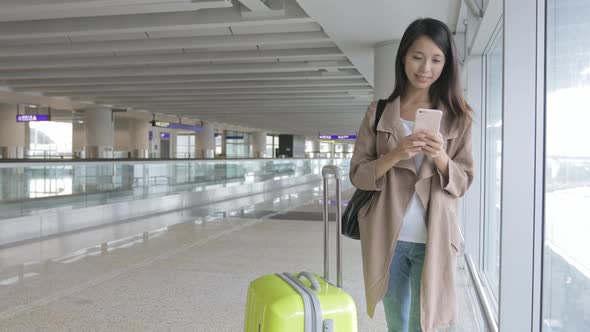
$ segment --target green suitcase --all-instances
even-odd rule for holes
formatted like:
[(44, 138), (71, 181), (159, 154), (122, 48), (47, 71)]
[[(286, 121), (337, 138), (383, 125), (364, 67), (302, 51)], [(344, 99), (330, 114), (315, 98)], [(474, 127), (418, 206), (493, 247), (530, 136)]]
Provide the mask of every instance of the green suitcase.
[[(308, 272), (302, 272), (298, 274), (286, 273), (280, 273), (263, 276), (250, 283), (248, 291), (246, 312), (244, 326), (244, 332), (357, 332), (357, 315), (354, 301), (342, 288), (341, 239), (340, 218), (341, 214), (340, 169), (335, 166), (325, 166), (322, 170), (324, 185), (324, 278)], [(328, 253), (328, 195), (327, 191), (328, 177), (333, 174), (336, 178), (337, 234), (337, 268), (338, 272), (337, 285), (332, 284), (328, 277), (329, 270)]]

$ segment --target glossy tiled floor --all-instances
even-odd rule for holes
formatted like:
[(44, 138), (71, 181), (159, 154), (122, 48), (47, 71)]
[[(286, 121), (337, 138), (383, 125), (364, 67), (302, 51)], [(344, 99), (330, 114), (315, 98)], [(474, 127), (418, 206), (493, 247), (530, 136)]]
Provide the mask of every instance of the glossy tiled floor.
[[(320, 189), (313, 186), (301, 186), (279, 192), (247, 197), (198, 210), (154, 217), (67, 236), (0, 250), (0, 331), (241, 331), (248, 283), (252, 280), (267, 273), (305, 270), (321, 272), (323, 268), (322, 252), (323, 224), (314, 218), (320, 210)], [(362, 271), (359, 242), (344, 239), (344, 287), (355, 299), (359, 316), (359, 331), (386, 331), (385, 320), (381, 305), (372, 321), (366, 316), (362, 285)], [(464, 270), (460, 268), (458, 282), (460, 294), (461, 323), (455, 331), (481, 331), (474, 319), (472, 292), (465, 278)], [(300, 216), (302, 220), (290, 220), (291, 216)], [(119, 241), (106, 241), (115, 238)]]

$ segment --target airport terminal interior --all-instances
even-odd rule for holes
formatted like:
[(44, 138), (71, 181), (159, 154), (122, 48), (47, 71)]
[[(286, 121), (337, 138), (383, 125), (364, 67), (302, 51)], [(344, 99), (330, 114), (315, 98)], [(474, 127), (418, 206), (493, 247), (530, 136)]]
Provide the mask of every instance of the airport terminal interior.
[[(390, 96), (396, 83), (395, 60), (403, 33), (413, 20), (430, 17), (444, 22), (451, 30), (456, 46), (462, 92), (474, 112), (471, 142), (475, 177), (459, 203), (457, 221), (460, 231), (455, 279), (458, 313), (456, 323), (443, 331), (560, 332), (590, 331), (590, 149), (588, 138), (590, 122), (590, 0), (100, 0), (0, 0), (0, 331), (144, 331), (263, 332), (245, 328), (249, 284), (261, 276), (306, 271), (324, 275), (324, 251), (328, 248), (329, 282), (336, 284), (338, 213), (345, 209), (356, 190), (348, 176), (360, 126), (370, 103)], [(342, 288), (354, 300), (358, 332), (387, 331), (384, 307), (379, 303), (372, 319), (367, 312), (360, 241), (342, 236)], [(324, 187), (324, 169), (340, 169), (341, 202), (333, 177), (328, 176), (328, 191)], [(324, 217), (328, 217), (328, 242), (325, 248)]]

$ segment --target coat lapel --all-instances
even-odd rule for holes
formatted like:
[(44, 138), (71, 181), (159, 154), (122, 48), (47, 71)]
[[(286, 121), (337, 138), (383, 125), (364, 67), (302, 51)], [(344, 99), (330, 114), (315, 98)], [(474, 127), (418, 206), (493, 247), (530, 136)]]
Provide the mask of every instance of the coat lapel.
[[(379, 148), (379, 155), (391, 151), (392, 147), (396, 147), (401, 138), (406, 137), (404, 128), (400, 120), (400, 98), (398, 97), (393, 102), (387, 103), (376, 129), (377, 133), (381, 132), (386, 136), (385, 146)], [(393, 167), (408, 169), (418, 177), (418, 181), (428, 179), (437, 173), (435, 164), (431, 158), (424, 158), (421, 168), (417, 171), (413, 158), (401, 161)], [(443, 147), (446, 151), (449, 139), (457, 138), (458, 132), (458, 127), (449, 121), (448, 115), (448, 111), (441, 102), (437, 108), (443, 111), (443, 117), (441, 124), (440, 131), (443, 137)], [(428, 189), (428, 193), (430, 188), (424, 188), (424, 190)]]
[[(405, 136), (405, 131), (400, 119), (400, 98), (396, 98), (393, 102), (388, 103), (377, 126), (376, 131), (386, 133), (387, 137), (387, 145), (393, 147), (397, 146), (399, 141)], [(403, 160), (398, 163), (394, 167), (407, 169), (416, 174), (418, 173), (415, 166), (413, 159), (409, 159), (407, 160)], [(385, 149), (385, 148), (378, 152), (381, 154), (385, 151), (389, 151), (392, 149)]]

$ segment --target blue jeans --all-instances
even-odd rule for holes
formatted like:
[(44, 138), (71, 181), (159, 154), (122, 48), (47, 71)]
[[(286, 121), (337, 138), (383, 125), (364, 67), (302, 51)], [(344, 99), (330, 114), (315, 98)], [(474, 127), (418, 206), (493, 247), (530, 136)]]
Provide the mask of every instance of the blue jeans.
[(388, 329), (389, 332), (421, 332), (421, 321), (420, 300), (421, 278), (426, 248), (426, 245), (422, 243), (417, 243), (398, 241), (394, 252), (390, 269), (390, 278), (388, 290), (383, 300)]

